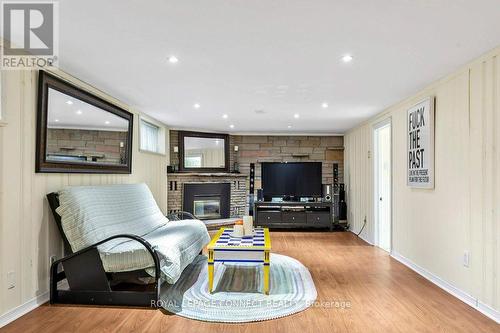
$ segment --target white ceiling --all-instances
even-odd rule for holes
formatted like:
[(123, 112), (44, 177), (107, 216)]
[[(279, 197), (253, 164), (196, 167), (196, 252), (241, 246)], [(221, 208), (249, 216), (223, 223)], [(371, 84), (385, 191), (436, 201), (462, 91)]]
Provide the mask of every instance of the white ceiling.
[[(342, 133), (371, 116), (417, 91), (429, 83), (451, 72), (467, 62), (500, 44), (500, 0), (272, 0), (205, 0), (191, 1), (73, 0), (60, 2), (60, 67), (70, 73), (159, 120), (173, 127), (241, 133)], [(349, 52), (354, 58), (351, 64), (342, 63), (341, 57)], [(166, 60), (171, 55), (178, 56), (179, 62), (173, 65)], [(329, 108), (321, 108), (321, 102), (328, 102)], [(200, 109), (193, 108), (194, 103), (200, 103)], [(301, 116), (298, 120), (293, 117), (296, 112)], [(229, 115), (227, 120), (222, 119), (223, 114)]]

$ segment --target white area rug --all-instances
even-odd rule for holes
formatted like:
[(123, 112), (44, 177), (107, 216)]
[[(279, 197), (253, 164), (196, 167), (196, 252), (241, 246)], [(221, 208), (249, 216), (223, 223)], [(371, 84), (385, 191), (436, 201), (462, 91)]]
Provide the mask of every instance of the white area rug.
[(200, 256), (189, 266), (185, 269), (177, 283), (173, 285), (163, 284), (161, 291), (161, 306), (167, 310), (180, 316), (203, 321), (237, 323), (267, 320), (283, 317), (304, 310), (315, 302), (317, 295), (313, 281), (307, 268), (295, 259), (280, 254), (271, 254), (270, 277), (270, 294), (266, 295), (261, 292), (263, 280), (262, 265), (251, 265), (215, 264), (214, 292), (210, 295), (208, 288), (207, 262), (205, 256)]

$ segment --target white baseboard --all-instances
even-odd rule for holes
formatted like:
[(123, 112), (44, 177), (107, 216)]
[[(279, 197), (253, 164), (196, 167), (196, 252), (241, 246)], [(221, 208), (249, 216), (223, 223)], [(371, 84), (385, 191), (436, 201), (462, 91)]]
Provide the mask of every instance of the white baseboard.
[(375, 246), (374, 243), (373, 243), (364, 236), (361, 234), (358, 236), (357, 233), (356, 234), (353, 230), (349, 230), (349, 231), (366, 242), (371, 245), (374, 246)]
[(456, 287), (432, 273), (414, 263), (407, 258), (394, 251), (391, 254), (392, 257), (425, 278), (439, 287), (462, 301), (498, 323), (500, 323), (500, 311), (496, 310), (480, 301), (462, 290)]
[(0, 316), (0, 328), (6, 325), (33, 310), (39, 306), (49, 301), (49, 294), (50, 293), (46, 292), (42, 294), (11, 310)]

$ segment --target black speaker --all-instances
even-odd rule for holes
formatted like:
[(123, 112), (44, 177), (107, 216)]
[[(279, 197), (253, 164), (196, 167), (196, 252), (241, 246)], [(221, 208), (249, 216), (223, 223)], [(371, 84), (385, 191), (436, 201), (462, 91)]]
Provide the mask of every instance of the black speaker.
[(347, 205), (345, 201), (341, 201), (339, 207), (339, 220), (347, 220)]
[(262, 202), (260, 201), (264, 201), (264, 197), (263, 190), (261, 189), (257, 189), (257, 201)]
[(326, 202), (332, 202), (332, 198), (333, 194), (332, 189), (332, 185), (330, 184), (323, 184), (322, 187), (322, 193), (323, 201)]
[(255, 188), (255, 165), (254, 163), (250, 163), (250, 167), (249, 182), (249, 192), (252, 196), (254, 194)]
[(341, 202), (345, 202), (345, 195), (344, 184), (340, 184), (339, 193), (339, 201)]
[(337, 177), (338, 179), (338, 175), (339, 167), (338, 163), (334, 163), (333, 166), (333, 174), (334, 178)]
[(333, 194), (338, 194), (339, 192), (339, 177), (338, 175), (339, 167), (338, 163), (334, 163), (333, 166)]
[(340, 184), (339, 197), (339, 220), (347, 220), (347, 204), (345, 200), (345, 193), (344, 184)]

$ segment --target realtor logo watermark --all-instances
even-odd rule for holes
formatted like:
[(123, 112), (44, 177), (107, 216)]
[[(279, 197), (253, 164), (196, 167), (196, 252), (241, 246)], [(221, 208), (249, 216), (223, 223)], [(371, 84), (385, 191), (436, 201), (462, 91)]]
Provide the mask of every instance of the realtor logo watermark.
[(1, 69), (25, 69), (29, 70), (47, 67), (55, 65), (58, 53), (58, 21), (58, 3), (54, 1), (1, 1), (2, 33), (4, 41), (1, 57)]

